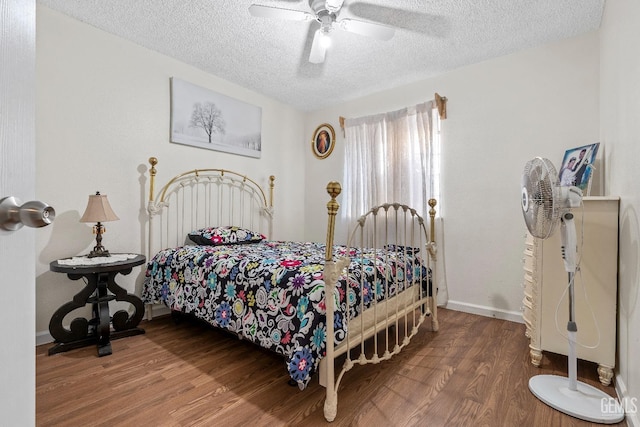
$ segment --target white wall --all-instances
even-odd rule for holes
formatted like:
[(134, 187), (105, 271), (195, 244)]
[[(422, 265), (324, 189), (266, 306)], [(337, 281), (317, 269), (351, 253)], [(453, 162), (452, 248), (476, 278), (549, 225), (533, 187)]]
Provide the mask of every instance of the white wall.
[[(2, 0), (0, 4), (0, 198), (13, 196), (24, 202), (35, 199), (35, 93), (34, 89), (35, 73), (35, 0)], [(13, 232), (0, 230), (0, 286), (12, 296), (6, 296), (0, 315), (0, 332), (3, 342), (0, 352), (0, 380), (2, 391), (0, 402), (1, 424), (9, 426), (31, 426), (35, 424), (35, 362), (33, 329), (35, 325), (35, 237), (37, 230), (25, 227)]]
[(523, 237), (525, 229), (520, 207), (520, 178), (526, 161), (536, 156), (547, 157), (559, 166), (565, 149), (599, 141), (599, 74), (598, 33), (586, 35), (458, 69), (445, 75), (347, 103), (338, 107), (309, 114), (306, 123), (306, 133), (309, 137), (320, 123), (327, 122), (336, 127), (338, 144), (331, 156), (324, 160), (316, 159), (308, 147), (306, 153), (306, 239), (323, 240), (327, 197), (318, 197), (328, 180), (341, 180), (344, 142), (338, 116), (355, 117), (395, 110), (432, 99), (435, 91), (448, 98), (448, 119), (443, 122), (443, 199), (438, 208), (444, 214), (446, 270), (451, 307), (520, 321)]
[[(225, 168), (248, 174), (266, 187), (269, 175), (276, 175), (274, 238), (298, 240), (303, 238), (304, 207), (302, 203), (303, 151), (303, 115), (294, 109), (172, 59), (101, 31), (42, 6), (37, 7), (37, 194), (57, 210), (55, 223), (37, 235), (36, 332), (47, 333), (50, 315), (83, 287), (82, 283), (69, 281), (64, 274), (48, 272), (48, 264), (55, 259), (87, 253), (94, 244), (91, 225), (78, 222), (86, 206), (88, 196), (98, 190), (107, 195), (120, 221), (108, 223), (102, 244), (112, 252), (144, 252), (145, 202), (148, 190), (147, 161), (150, 156), (159, 158), (157, 182), (162, 183), (188, 169), (210, 167)], [(262, 108), (262, 158), (257, 159), (169, 143), (170, 109), (170, 79), (172, 75)], [(142, 269), (138, 267), (130, 276), (119, 276), (118, 283), (130, 291), (140, 288)]]
[[(618, 370), (615, 383), (619, 393), (626, 398), (630, 409), (634, 398), (636, 407), (640, 407), (640, 366), (637, 361), (640, 350), (640, 303), (639, 297), (640, 277), (640, 169), (637, 162), (640, 157), (640, 52), (637, 45), (640, 38), (640, 3), (634, 0), (607, 1), (601, 29), (601, 137), (606, 153), (606, 185), (611, 194), (620, 195), (619, 291)], [(628, 415), (628, 425), (640, 426), (640, 419), (637, 413)]]

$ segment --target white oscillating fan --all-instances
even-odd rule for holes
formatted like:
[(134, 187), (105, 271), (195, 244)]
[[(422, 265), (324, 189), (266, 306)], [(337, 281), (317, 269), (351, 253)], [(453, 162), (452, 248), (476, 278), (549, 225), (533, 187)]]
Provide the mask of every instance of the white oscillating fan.
[(620, 405), (607, 405), (611, 398), (608, 394), (590, 385), (577, 381), (577, 368), (576, 343), (577, 326), (575, 321), (574, 276), (576, 271), (577, 243), (575, 225), (571, 209), (581, 205), (582, 193), (579, 188), (560, 186), (558, 175), (552, 163), (547, 159), (537, 157), (526, 163), (522, 178), (522, 194), (521, 205), (526, 226), (533, 237), (544, 239), (550, 237), (559, 223), (561, 228), (561, 253), (568, 276), (569, 293), (569, 319), (567, 325), (567, 332), (569, 345), (568, 360), (568, 378), (554, 375), (536, 375), (529, 380), (529, 388), (536, 397), (553, 408), (574, 417), (591, 422), (608, 424), (619, 423), (624, 417), (624, 413)]

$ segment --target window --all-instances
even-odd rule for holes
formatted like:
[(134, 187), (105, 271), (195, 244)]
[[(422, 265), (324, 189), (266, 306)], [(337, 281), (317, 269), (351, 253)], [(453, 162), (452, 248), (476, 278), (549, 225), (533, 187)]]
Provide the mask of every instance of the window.
[(420, 214), (424, 217), (428, 217), (428, 200), (435, 197), (440, 203), (440, 119), (433, 101), (392, 112), (353, 119), (346, 119), (345, 124), (345, 166), (342, 219), (349, 221), (361, 215), (373, 206), (388, 202), (399, 202), (421, 210)]
[(444, 247), (444, 237), (440, 186), (441, 178), (441, 119), (433, 101), (425, 103), (394, 112), (354, 119), (345, 119), (345, 157), (341, 215), (339, 219), (342, 223), (340, 228), (345, 243), (353, 221), (374, 206), (389, 202), (399, 202), (416, 209), (425, 220), (429, 221), (428, 199), (435, 198), (438, 203), (435, 235), (429, 237), (435, 240), (438, 252), (434, 266), (438, 305), (445, 305), (448, 299), (444, 255), (438, 248)]

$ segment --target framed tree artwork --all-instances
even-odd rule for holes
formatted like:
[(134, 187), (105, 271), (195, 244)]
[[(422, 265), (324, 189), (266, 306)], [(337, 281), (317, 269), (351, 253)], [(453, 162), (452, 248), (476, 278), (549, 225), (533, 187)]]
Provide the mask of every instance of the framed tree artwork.
[(171, 142), (196, 147), (242, 155), (257, 158), (261, 158), (261, 108), (173, 77), (171, 81)]

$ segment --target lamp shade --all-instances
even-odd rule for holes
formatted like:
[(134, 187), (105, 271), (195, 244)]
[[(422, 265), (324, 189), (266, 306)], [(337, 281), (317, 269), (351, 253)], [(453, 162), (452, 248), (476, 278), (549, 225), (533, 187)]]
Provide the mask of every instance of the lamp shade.
[(110, 205), (106, 195), (102, 195), (98, 192), (94, 195), (90, 195), (87, 206), (83, 215), (80, 220), (80, 222), (105, 222), (119, 220), (119, 217), (115, 214)]

